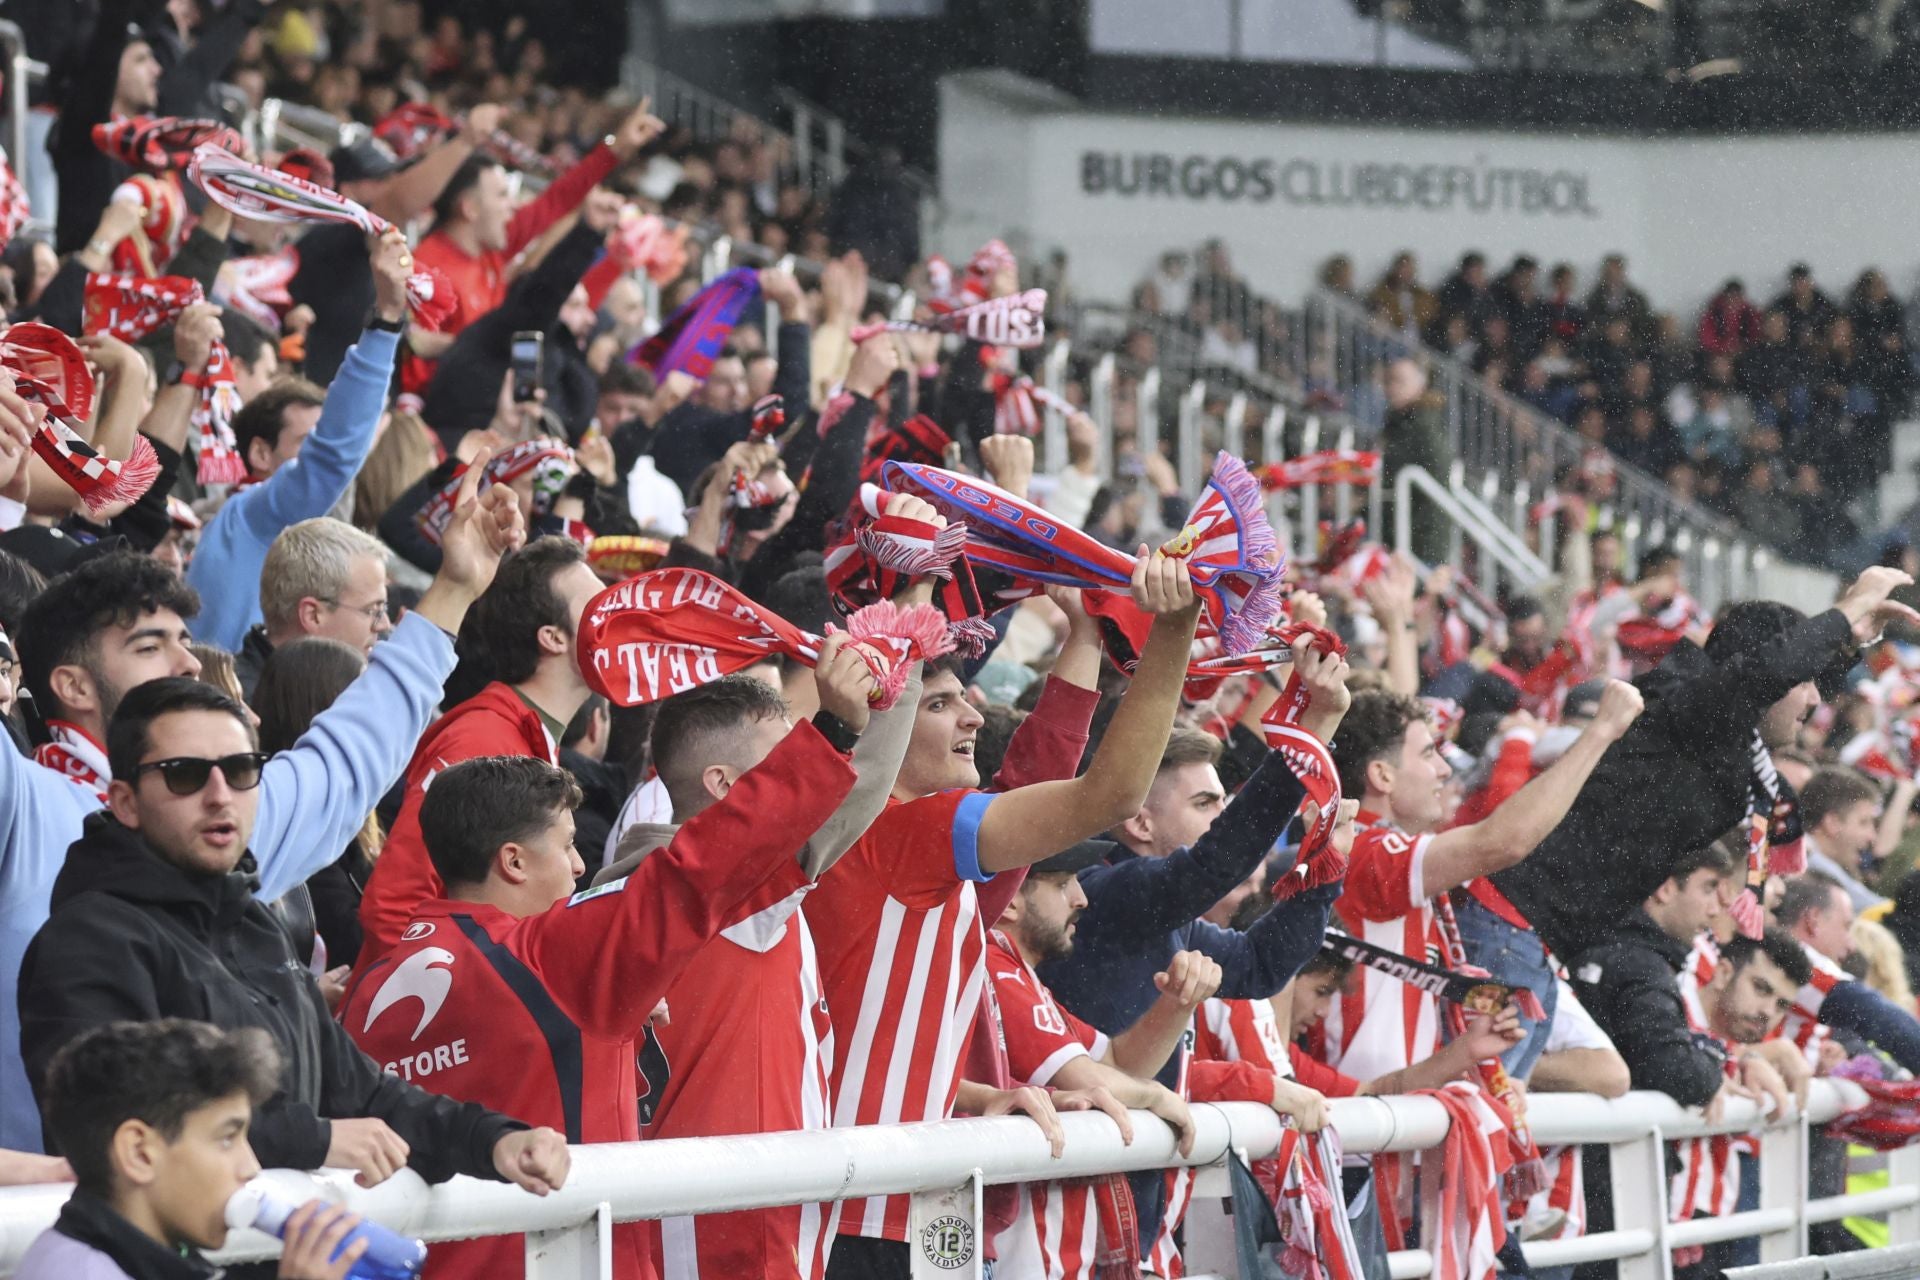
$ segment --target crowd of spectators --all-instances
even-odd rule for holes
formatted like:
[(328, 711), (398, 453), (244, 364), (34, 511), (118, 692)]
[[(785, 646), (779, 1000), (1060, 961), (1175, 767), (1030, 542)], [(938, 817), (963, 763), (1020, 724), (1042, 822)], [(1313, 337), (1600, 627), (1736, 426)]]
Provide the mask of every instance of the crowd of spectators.
[[(1393, 357), (1420, 347), (1463, 363), (1488, 387), (1571, 427), (1591, 444), (1667, 482), (1675, 494), (1736, 522), (1773, 547), (1821, 564), (1860, 537), (1848, 507), (1887, 470), (1891, 427), (1909, 408), (1918, 379), (1907, 310), (1878, 269), (1863, 270), (1840, 297), (1823, 289), (1805, 264), (1791, 265), (1777, 293), (1750, 298), (1742, 280), (1728, 280), (1694, 319), (1654, 310), (1620, 255), (1606, 256), (1590, 283), (1568, 262), (1547, 266), (1523, 253), (1502, 267), (1471, 251), (1439, 283), (1423, 280), (1416, 256), (1403, 251), (1371, 282), (1361, 278), (1350, 255), (1335, 255), (1323, 265), (1318, 283), (1362, 308), (1383, 334), (1405, 338), (1328, 352), (1232, 270), (1225, 246), (1210, 240), (1195, 253), (1169, 250), (1134, 292), (1131, 308), (1150, 319), (1123, 336), (1119, 348), (1137, 360), (1257, 374), (1283, 382), (1294, 397), (1347, 411), (1366, 432), (1380, 429), (1391, 407), (1381, 373)], [(1579, 490), (1581, 474), (1552, 478)]]
[[(1118, 412), (1111, 461), (1089, 417), (1070, 412), (1066, 466), (1047, 474), (1017, 424), (1015, 352), (933, 332), (870, 328), (868, 250), (828, 258), (819, 281), (743, 267), (704, 287), (632, 248), (625, 231), (691, 185), (768, 249), (795, 230), (760, 202), (755, 152), (682, 145), (644, 106), (551, 92), (525, 29), (431, 29), (409, 4), (114, 13), (72, 36), (74, 82), (55, 130), (61, 239), (10, 246), (0, 365), (0, 1098), (0, 1181), (77, 1184), (16, 1275), (206, 1276), (236, 1193), (261, 1166), (507, 1180), (538, 1196), (565, 1185), (580, 1144), (1025, 1113), (1060, 1151), (1060, 1110), (1151, 1111), (1189, 1143), (1195, 1100), (1268, 1105), (1317, 1147), (1332, 1096), (1424, 1092), (1455, 1118), (1444, 1151), (1352, 1159), (1345, 1194), (1373, 1211), (1356, 1256), (1420, 1239), (1451, 1280), (1486, 1280), (1499, 1249), (1605, 1227), (1613, 1201), (1605, 1177), (1527, 1137), (1523, 1093), (1663, 1090), (1683, 1105), (1788, 1115), (1818, 1075), (1901, 1081), (1920, 1066), (1920, 874), (1912, 871), (1920, 659), (1884, 632), (1918, 626), (1903, 568), (1871, 568), (1814, 618), (1763, 600), (1702, 611), (1667, 548), (1626, 567), (1610, 529), (1578, 533), (1553, 597), (1489, 602), (1456, 574), (1348, 537), (1298, 551), (1280, 584), (1286, 661), (1221, 677), (1191, 655), (1226, 638), (1184, 559), (1212, 510), (1235, 513), (1252, 569), (1271, 568), (1240, 472), (1196, 494)], [(174, 236), (124, 196), (186, 190), (178, 163), (134, 183), (74, 140), (257, 67), (260, 88), (388, 122), (403, 98), (445, 109), (402, 156), (378, 134), (299, 161), (394, 225), (265, 223), (196, 197)], [(905, 1196), (617, 1226), (615, 1275), (906, 1277), (915, 1245)], [(1066, 1179), (991, 1198), (981, 1240), (1004, 1278), (1180, 1273), (1190, 1174), (1157, 1169), (1124, 1179)], [(1040, 507), (1053, 534), (1085, 530), (1122, 569), (1075, 584), (960, 572), (944, 509), (899, 480), (899, 461), (961, 469)], [(1695, 373), (1649, 371), (1659, 332), (1619, 269), (1563, 349), (1549, 326), (1522, 369), (1560, 349), (1634, 417)], [(1214, 246), (1195, 277), (1169, 259), (1153, 293), (1231, 364), (1283, 343), (1258, 302)], [(1758, 1205), (1758, 1160), (1733, 1136), (1668, 1144), (1676, 1220)], [(1391, 322), (1490, 346), (1518, 339), (1474, 272), (1428, 299), (1407, 263), (1379, 303)], [(928, 307), (1017, 306), (1036, 273), (994, 242), (963, 267), (911, 263)], [(287, 1223), (287, 1280), (342, 1280), (352, 1217), (305, 1205)], [(898, 257), (898, 172), (884, 155), (854, 188), (872, 258)], [(519, 1275), (525, 1243), (512, 1235), (434, 1246), (429, 1276)], [(1772, 399), (1780, 457), (1824, 437), (1816, 385), (1802, 422)], [(693, 319), (651, 335), (634, 303), (646, 275)], [(1301, 1211), (1291, 1164), (1253, 1171), (1276, 1213)], [(1674, 1261), (1690, 1280), (1756, 1253), (1738, 1241)], [(1807, 1177), (1820, 1193), (1844, 1172), (1826, 1136)], [(1388, 411), (1416, 408), (1425, 386), (1393, 374)], [(421, 307), (419, 267), (438, 272), (445, 315)], [(500, 129), (545, 156), (498, 159)], [(1748, 324), (1721, 306), (1715, 340)]]

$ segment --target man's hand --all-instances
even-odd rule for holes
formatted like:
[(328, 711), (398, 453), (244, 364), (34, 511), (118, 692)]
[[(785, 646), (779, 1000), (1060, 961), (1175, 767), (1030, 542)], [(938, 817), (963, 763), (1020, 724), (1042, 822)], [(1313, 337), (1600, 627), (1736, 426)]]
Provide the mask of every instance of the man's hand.
[(504, 1179), (538, 1196), (544, 1196), (563, 1187), (570, 1168), (570, 1152), (563, 1136), (553, 1129), (543, 1127), (509, 1133), (495, 1144), (493, 1155), (495, 1168)]
[(406, 241), (398, 228), (389, 227), (381, 236), (368, 236), (368, 250), (376, 294), (374, 310), (376, 317), (388, 323), (399, 323), (406, 318), (408, 311), (406, 281), (412, 270), (413, 260)]
[(1920, 627), (1920, 612), (1887, 598), (1894, 589), (1913, 584), (1913, 577), (1892, 567), (1877, 566), (1866, 569), (1851, 585), (1835, 605), (1848, 620), (1857, 641), (1862, 644), (1872, 643), (1882, 633), (1889, 622), (1898, 621)]
[(1030, 437), (1008, 434), (994, 434), (978, 442), (980, 459), (993, 483), (1007, 492), (1024, 500), (1027, 496), (1035, 464), (1033, 441)]
[(1329, 843), (1344, 857), (1350, 855), (1357, 831), (1358, 798), (1342, 798), (1337, 807), (1334, 827), (1329, 837)]
[(1756, 1058), (1765, 1062), (1774, 1069), (1800, 1108), (1805, 1109), (1814, 1071), (1800, 1048), (1788, 1040), (1776, 1039), (1764, 1041), (1751, 1047), (1743, 1057)]
[(758, 477), (761, 473), (779, 462), (779, 447), (771, 441), (758, 442), (740, 441), (729, 447), (702, 494), (701, 505), (721, 509), (731, 500), (731, 486), (734, 475), (743, 473), (750, 478)]
[[(482, 494), (478, 489), (479, 480), (493, 455), (491, 450), (482, 448), (465, 471), (442, 540), (442, 558), (440, 571), (416, 608), (445, 629), (456, 633), (467, 606), (490, 586), (502, 556), (524, 544), (526, 530), (515, 493), (507, 484), (493, 484)], [(457, 614), (450, 625), (436, 614), (442, 603), (435, 592), (450, 593), (458, 598)]]
[(782, 323), (809, 323), (810, 311), (805, 293), (796, 277), (789, 271), (763, 267), (757, 274), (762, 294), (766, 301), (778, 307)]
[(660, 418), (685, 401), (699, 385), (699, 381), (684, 370), (677, 369), (670, 372), (658, 384), (651, 405), (653, 423), (657, 424)]
[(1741, 1083), (1758, 1095), (1772, 1102), (1772, 1115), (1779, 1117), (1788, 1114), (1793, 1098), (1792, 1092), (1780, 1074), (1764, 1055), (1749, 1051), (1739, 1059)]
[(1845, 1048), (1839, 1041), (1828, 1038), (1822, 1041), (1818, 1052), (1819, 1058), (1816, 1074), (1823, 1076), (1828, 1075), (1836, 1068), (1846, 1061), (1848, 1056)]
[(343, 1206), (329, 1205), (315, 1198), (300, 1206), (288, 1217), (282, 1232), (283, 1250), (277, 1273), (279, 1280), (344, 1280), (371, 1242), (364, 1237), (354, 1241), (334, 1257), (345, 1237), (360, 1224), (361, 1219)]
[(574, 449), (574, 456), (581, 469), (593, 477), (596, 484), (602, 487), (613, 487), (618, 481), (616, 460), (610, 441), (597, 430), (590, 430)]
[(341, 965), (329, 969), (315, 979), (330, 1014), (336, 1014), (344, 1000), (352, 969), (352, 965)]
[(1078, 1090), (1058, 1090), (1050, 1096), (1056, 1112), (1100, 1110), (1115, 1121), (1124, 1145), (1131, 1145), (1134, 1135), (1129, 1112), (1106, 1087), (1096, 1087)]
[(87, 358), (105, 377), (109, 390), (116, 395), (136, 388), (143, 397), (147, 393), (150, 374), (147, 362), (131, 345), (120, 339), (104, 333), (79, 337), (77, 343)]
[(1155, 1083), (1153, 1087), (1153, 1096), (1146, 1109), (1163, 1120), (1177, 1133), (1177, 1151), (1183, 1156), (1190, 1156), (1196, 1135), (1196, 1126), (1187, 1102), (1163, 1086)]
[(1330, 1121), (1327, 1099), (1317, 1091), (1282, 1077), (1276, 1077), (1271, 1106), (1280, 1115), (1292, 1118), (1303, 1133), (1312, 1134), (1324, 1129)]
[(382, 1120), (375, 1118), (332, 1119), (330, 1144), (322, 1163), (327, 1167), (357, 1170), (356, 1182), (365, 1188), (379, 1185), (405, 1165), (410, 1151), (409, 1145)]
[(176, 323), (173, 336), (174, 355), (184, 371), (196, 374), (204, 373), (210, 360), (213, 343), (224, 340), (224, 327), (220, 318), (222, 309), (212, 303), (195, 303), (185, 309)]
[(1099, 429), (1092, 417), (1083, 411), (1067, 415), (1066, 423), (1068, 462), (1070, 467), (1085, 474), (1095, 473), (1098, 456)]
[(1289, 594), (1286, 609), (1288, 618), (1293, 622), (1322, 627), (1327, 627), (1328, 613), (1325, 603), (1317, 593), (1297, 589)]
[(1066, 617), (1068, 624), (1068, 643), (1077, 638), (1096, 644), (1100, 643), (1098, 624), (1085, 607), (1083, 595), (1080, 589), (1058, 584), (1043, 584), (1043, 593)]
[(1757, 1096), (1753, 1091), (1734, 1079), (1727, 1079), (1703, 1109), (1703, 1118), (1709, 1126), (1716, 1126), (1724, 1119), (1729, 1102), (1734, 1099), (1757, 1100)]
[(986, 1117), (1008, 1115), (1018, 1112), (1029, 1115), (1047, 1136), (1053, 1158), (1058, 1159), (1064, 1151), (1064, 1132), (1059, 1122), (1057, 1113), (1046, 1091), (1032, 1086), (1024, 1086), (1008, 1090), (994, 1090), (979, 1114)]
[(630, 159), (666, 130), (665, 122), (651, 113), (651, 98), (643, 97), (638, 105), (619, 126), (613, 136), (612, 149), (623, 160)]
[(1625, 681), (1611, 680), (1604, 691), (1596, 714), (1588, 730), (1599, 735), (1605, 742), (1617, 742), (1644, 710), (1644, 700), (1639, 690)]
[(1412, 619), (1416, 587), (1416, 575), (1412, 565), (1405, 556), (1396, 553), (1389, 561), (1385, 571), (1361, 583), (1361, 593), (1383, 627), (1393, 623), (1404, 624)]
[(1517, 1008), (1510, 1004), (1496, 1014), (1478, 1014), (1469, 1021), (1466, 1032), (1461, 1038), (1464, 1052), (1472, 1062), (1477, 1063), (1496, 1058), (1525, 1038), (1525, 1031), (1521, 1028)]
[(828, 635), (823, 642), (815, 672), (815, 681), (821, 708), (838, 719), (855, 733), (863, 732), (868, 724), (870, 713), (870, 698), (878, 683), (866, 662), (844, 635)]
[(1189, 1009), (1197, 1008), (1217, 991), (1223, 976), (1221, 965), (1200, 951), (1179, 951), (1173, 956), (1166, 970), (1155, 974), (1153, 982), (1164, 998), (1174, 1001), (1178, 1006)]
[(1145, 612), (1154, 615), (1194, 612), (1199, 609), (1199, 602), (1194, 590), (1187, 562), (1149, 549), (1143, 542), (1137, 550), (1130, 591), (1134, 603)]
[(28, 401), (17, 394), (15, 379), (10, 371), (0, 368), (0, 455), (17, 464), (24, 461), (33, 434), (45, 421), (46, 407)]
[(483, 103), (474, 106), (468, 112), (463, 123), (460, 135), (462, 140), (475, 147), (479, 147), (489, 141), (501, 128), (503, 109), (499, 104)]
[(876, 398), (886, 387), (893, 374), (899, 367), (899, 351), (883, 332), (857, 344), (843, 385), (846, 390), (871, 400)]
[(1350, 667), (1344, 656), (1333, 652), (1323, 653), (1309, 638), (1294, 650), (1294, 670), (1301, 678), (1309, 699), (1301, 718), (1302, 727), (1325, 743), (1332, 740), (1335, 730), (1351, 704), (1351, 694), (1346, 685)]

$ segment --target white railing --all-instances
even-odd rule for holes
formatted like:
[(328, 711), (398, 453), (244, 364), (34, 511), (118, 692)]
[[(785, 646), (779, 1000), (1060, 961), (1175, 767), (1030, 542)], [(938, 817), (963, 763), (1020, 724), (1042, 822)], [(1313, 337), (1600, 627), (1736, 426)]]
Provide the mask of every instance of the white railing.
[(7, 125), (6, 146), (12, 166), (23, 174), (28, 160), (28, 143), (27, 124), (30, 85), (33, 80), (44, 78), (48, 72), (47, 65), (30, 57), (26, 52), (24, 36), (19, 26), (11, 21), (0, 20), (0, 74), (5, 77)]
[[(1065, 1154), (1054, 1161), (1038, 1128), (1021, 1118), (973, 1119), (922, 1124), (576, 1147), (566, 1188), (541, 1199), (504, 1184), (461, 1178), (433, 1189), (406, 1170), (372, 1190), (359, 1188), (348, 1173), (271, 1171), (261, 1176), (284, 1198), (337, 1201), (404, 1234), (432, 1242), (512, 1231), (528, 1233), (528, 1280), (596, 1280), (611, 1275), (607, 1236), (613, 1222), (900, 1193), (913, 1194), (916, 1222), (949, 1216), (948, 1242), (979, 1240), (978, 1186), (1187, 1165), (1201, 1168), (1187, 1244), (1194, 1271), (1232, 1257), (1219, 1216), (1207, 1203), (1226, 1194), (1225, 1154), (1257, 1158), (1275, 1151), (1282, 1129), (1272, 1110), (1253, 1104), (1195, 1105), (1197, 1139), (1189, 1158), (1176, 1155), (1172, 1132), (1153, 1116), (1135, 1112), (1133, 1145), (1123, 1146), (1111, 1121), (1095, 1112), (1064, 1115)], [(1761, 1123), (1752, 1103), (1736, 1100), (1716, 1127), (1659, 1094), (1635, 1093), (1611, 1101), (1590, 1095), (1535, 1094), (1529, 1105), (1534, 1136), (1544, 1144), (1606, 1144), (1611, 1152), (1615, 1229), (1578, 1240), (1528, 1244), (1524, 1251), (1536, 1266), (1618, 1258), (1621, 1280), (1669, 1280), (1671, 1247), (1759, 1234), (1763, 1262), (1782, 1262), (1805, 1255), (1807, 1225), (1853, 1214), (1885, 1213), (1894, 1245), (1920, 1244), (1920, 1149), (1894, 1152), (1886, 1190), (1809, 1202), (1806, 1187), (1808, 1129), (1866, 1101), (1860, 1090), (1847, 1082), (1818, 1080), (1806, 1111), (1769, 1124), (1762, 1130), (1761, 1207), (1749, 1213), (1679, 1224), (1666, 1221), (1664, 1140), (1745, 1131)], [(1332, 1103), (1335, 1127), (1349, 1152), (1413, 1151), (1435, 1147), (1447, 1137), (1447, 1113), (1433, 1098), (1350, 1098)], [(11, 1275), (28, 1243), (57, 1216), (68, 1188), (42, 1186), (0, 1190), (0, 1276)], [(275, 1241), (237, 1233), (221, 1262), (270, 1258)], [(1393, 1256), (1395, 1276), (1425, 1276), (1432, 1260), (1414, 1250)], [(967, 1262), (915, 1274), (978, 1277), (978, 1248)]]

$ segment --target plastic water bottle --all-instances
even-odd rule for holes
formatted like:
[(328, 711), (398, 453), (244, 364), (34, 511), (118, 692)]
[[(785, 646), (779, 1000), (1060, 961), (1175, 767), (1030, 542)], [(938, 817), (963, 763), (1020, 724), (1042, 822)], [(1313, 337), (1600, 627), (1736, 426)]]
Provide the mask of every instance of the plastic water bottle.
[[(426, 1245), (417, 1239), (408, 1239), (371, 1220), (363, 1219), (340, 1243), (329, 1260), (336, 1258), (356, 1240), (367, 1240), (367, 1250), (347, 1274), (353, 1280), (409, 1280), (418, 1275), (427, 1257)], [(237, 1191), (226, 1204), (225, 1217), (230, 1229), (252, 1228), (283, 1239), (287, 1221), (297, 1206), (250, 1185)]]

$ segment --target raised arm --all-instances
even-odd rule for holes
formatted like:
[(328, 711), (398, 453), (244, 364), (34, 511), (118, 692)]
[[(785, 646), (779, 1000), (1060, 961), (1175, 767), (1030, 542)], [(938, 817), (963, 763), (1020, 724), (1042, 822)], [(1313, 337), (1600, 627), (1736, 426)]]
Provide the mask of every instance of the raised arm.
[(1151, 785), (1177, 709), (1200, 609), (1186, 563), (1141, 548), (1133, 572), (1135, 602), (1156, 616), (1130, 688), (1123, 697), (1087, 772), (1074, 779), (1026, 787), (997, 797), (981, 819), (978, 846), (980, 868), (991, 873), (1036, 862), (1080, 840), (1103, 833), (1137, 812)]
[(1120, 1071), (1139, 1078), (1156, 1077), (1180, 1045), (1192, 1023), (1195, 1011), (1218, 990), (1222, 974), (1219, 964), (1202, 951), (1188, 950), (1175, 953), (1165, 970), (1155, 974), (1154, 980), (1160, 995), (1132, 1025), (1110, 1038), (1103, 1060)]
[(1607, 749), (1625, 733), (1644, 707), (1641, 696), (1633, 686), (1613, 680), (1604, 692), (1597, 715), (1560, 759), (1479, 823), (1442, 832), (1432, 838), (1423, 863), (1423, 896), (1432, 897), (1475, 878), (1513, 866), (1525, 858), (1561, 822)]
[(725, 798), (680, 827), (670, 844), (644, 858), (624, 881), (608, 882), (523, 923), (529, 964), (572, 1017), (592, 1033), (608, 1038), (633, 1037), (687, 962), (721, 929), (798, 891), (808, 879), (794, 856), (797, 845), (830, 817), (846, 798), (857, 777), (846, 759), (809, 721), (796, 726), (763, 762), (744, 773)]
[(374, 652), (365, 671), (318, 717), (292, 748), (275, 756), (265, 767), (252, 849), (259, 866), (261, 898), (272, 901), (338, 858), (340, 851), (404, 769), (420, 737), (436, 713), (443, 685), (455, 662), (453, 639), (469, 606), (491, 582), (501, 556), (524, 541), (524, 526), (511, 488), (500, 484), (477, 494), (478, 478), (489, 457), (483, 451), (467, 474), (446, 532), (441, 570), (413, 610)]

